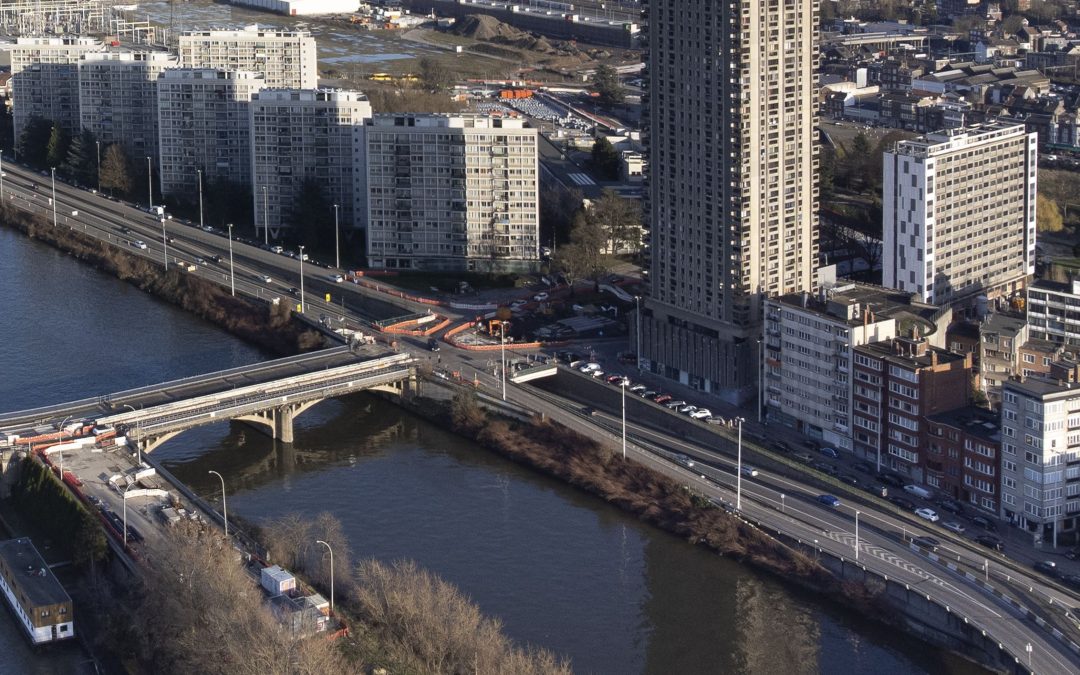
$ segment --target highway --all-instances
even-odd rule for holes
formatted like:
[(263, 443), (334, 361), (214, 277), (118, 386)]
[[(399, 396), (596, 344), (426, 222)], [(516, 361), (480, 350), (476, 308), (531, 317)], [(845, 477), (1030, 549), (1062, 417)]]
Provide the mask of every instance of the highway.
[[(983, 584), (971, 580), (910, 546), (904, 537), (930, 534), (949, 543), (938, 553), (958, 555), (967, 569), (982, 569), (991, 587), (1014, 585), (1030, 585), (1031, 591), (1072, 606), (1080, 605), (1076, 597), (1032, 575), (1022, 574), (1001, 560), (988, 564), (986, 552), (873, 504), (860, 504), (859, 564), (945, 604), (987, 632), (1022, 663), (1031, 658), (1032, 671), (1040, 673), (1080, 672), (1080, 656)], [(744, 516), (818, 545), (824, 551), (853, 558), (856, 550), (853, 503), (843, 496), (840, 508), (829, 508), (814, 500), (819, 491), (800, 481), (777, 475), (764, 475), (742, 481)], [(627, 447), (633, 458), (715, 499), (733, 502), (730, 456), (722, 442), (709, 446), (634, 423)], [(161, 261), (165, 253), (161, 224), (155, 216), (57, 182), (58, 222), (126, 247), (131, 238), (146, 241), (147, 249), (128, 248), (138, 255)], [(320, 312), (336, 317), (342, 314), (341, 304), (322, 302), (322, 294), (328, 291), (345, 298), (344, 315), (349, 323), (361, 324), (390, 316), (430, 309), (427, 305), (383, 297), (365, 287), (328, 281), (325, 268), (305, 265), (305, 301), (309, 313)], [(282, 296), (282, 287), (299, 285), (300, 262), (247, 244), (234, 242), (237, 292), (267, 300)], [(585, 416), (577, 405), (529, 386), (509, 386), (507, 400), (527, 410), (543, 413), (586, 435), (619, 447), (618, 421), (606, 415)], [(175, 239), (168, 247), (170, 262), (222, 254), (224, 265), (198, 265), (196, 274), (228, 285), (228, 241), (224, 237), (167, 220), (165, 236)], [(3, 201), (52, 217), (46, 194), (52, 191), (47, 178), (6, 162)], [(475, 374), (488, 392), (499, 392), (499, 382), (488, 368), (491, 352), (477, 356), (445, 345), (438, 358), (443, 369)], [(433, 357), (426, 349), (427, 338), (402, 337), (401, 344), (421, 357)], [(675, 451), (702, 459), (691, 472), (667, 459)], [(308, 267), (323, 278), (306, 277)], [(261, 281), (264, 273), (274, 279), (270, 285)], [(132, 229), (129, 235), (119, 231), (123, 225)], [(36, 191), (30, 188), (31, 181), (39, 183)]]

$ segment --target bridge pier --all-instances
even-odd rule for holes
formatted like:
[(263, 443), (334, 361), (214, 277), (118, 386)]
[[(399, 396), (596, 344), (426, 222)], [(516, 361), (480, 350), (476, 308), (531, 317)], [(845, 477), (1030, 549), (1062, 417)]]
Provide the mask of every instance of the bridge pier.
[(285, 405), (275, 409), (274, 414), (274, 436), (284, 443), (291, 444), (294, 442), (294, 435), (293, 422), (295, 413), (292, 405)]

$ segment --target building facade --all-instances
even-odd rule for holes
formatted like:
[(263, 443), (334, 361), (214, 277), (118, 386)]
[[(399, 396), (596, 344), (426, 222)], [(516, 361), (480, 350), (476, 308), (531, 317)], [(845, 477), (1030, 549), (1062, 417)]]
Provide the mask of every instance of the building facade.
[(218, 30), (185, 32), (179, 36), (178, 52), (181, 66), (186, 68), (246, 71), (262, 73), (266, 88), (316, 89), (318, 85), (316, 41), (308, 32), (256, 28), (248, 30)]
[(79, 132), (80, 126), (78, 63), (84, 54), (105, 49), (99, 40), (86, 37), (21, 37), (10, 47), (12, 106), (15, 140), (19, 138), (28, 121), (36, 117), (48, 120), (70, 133)]
[(166, 51), (141, 51), (91, 52), (83, 55), (78, 64), (79, 103), (81, 128), (92, 132), (101, 147), (119, 142), (133, 161), (146, 157), (158, 158), (158, 125), (157, 80), (162, 71), (179, 66), (176, 57)]
[(855, 347), (853, 359), (853, 447), (856, 455), (917, 482), (928, 482), (931, 478), (925, 469), (926, 456), (921, 446), (925, 417), (967, 406), (970, 400), (971, 355), (958, 355), (930, 345), (925, 338), (899, 337), (892, 340)]
[(883, 284), (917, 294), (924, 302), (972, 308), (980, 296), (990, 299), (1008, 297), (1022, 290), (1028, 278), (1034, 273), (1037, 135), (1026, 131), (1022, 124), (995, 122), (959, 129), (952, 129), (897, 143), (893, 150), (884, 154), (883, 195), (884, 246), (883, 251)]
[(1067, 283), (1044, 280), (1038, 280), (1027, 290), (1027, 318), (1031, 336), (1073, 348), (1080, 347), (1080, 279), (1074, 279)]
[(255, 226), (275, 231), (284, 226), (298, 227), (293, 207), (306, 181), (315, 181), (328, 203), (337, 205), (336, 214), (340, 227), (351, 229), (360, 226), (354, 207), (355, 172), (364, 172), (364, 167), (358, 164), (357, 142), (363, 138), (354, 132), (371, 116), (371, 107), (366, 96), (356, 91), (277, 89), (257, 92), (251, 101), (252, 169)]
[(74, 637), (74, 618), (72, 601), (29, 538), (20, 538), (0, 542), (0, 588), (17, 621), (35, 645)]
[(264, 81), (260, 74), (252, 72), (181, 68), (165, 71), (158, 80), (159, 143), (161, 189), (163, 194), (194, 195), (199, 188), (198, 170), (205, 180), (231, 181), (246, 188), (251, 186), (251, 123), (249, 107), (252, 97), (264, 87)]
[(1020, 346), (1027, 342), (1029, 334), (1029, 327), (1024, 317), (1018, 314), (1001, 312), (994, 312), (983, 318), (979, 325), (979, 382), (981, 389), (991, 405), (995, 407), (1000, 402), (1001, 390), (1004, 381), (1019, 373), (1019, 358)]
[(755, 391), (764, 297), (814, 289), (817, 260), (818, 162), (817, 119), (818, 3), (808, 0), (779, 3), (742, 3), (701, 0), (651, 0), (648, 10), (646, 92), (643, 108), (648, 120), (647, 217), (651, 228), (650, 297), (644, 302), (639, 356), (648, 370), (733, 401), (747, 399)]
[(800, 293), (777, 296), (766, 301), (764, 346), (768, 354), (764, 363), (765, 402), (770, 423), (779, 422), (837, 449), (852, 450), (852, 347), (892, 339), (898, 335), (898, 326), (918, 326), (923, 334), (941, 337), (952, 313), (912, 300), (912, 295), (864, 284), (846, 284), (818, 294)]
[(1000, 455), (1001, 437), (998, 416), (982, 408), (969, 406), (929, 417), (925, 421), (923, 444), (926, 483), (950, 497), (997, 516), (1000, 504)]
[(1032, 533), (1033, 539), (1055, 544), (1058, 534), (1077, 530), (1077, 515), (1080, 511), (1080, 388), (1077, 383), (1047, 378), (1031, 378), (1024, 380), (1008, 380), (1003, 387), (1001, 413), (1002, 448), (1001, 475), (1001, 517)]
[(368, 265), (374, 268), (401, 269), (499, 271), (535, 271), (539, 261), (539, 231), (537, 130), (524, 127), (523, 121), (481, 115), (389, 114), (374, 116), (363, 128), (366, 139), (367, 245)]

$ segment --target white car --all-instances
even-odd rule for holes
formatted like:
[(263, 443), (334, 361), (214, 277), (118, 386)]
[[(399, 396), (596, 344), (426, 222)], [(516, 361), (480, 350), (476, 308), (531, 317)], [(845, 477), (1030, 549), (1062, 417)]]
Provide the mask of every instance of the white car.
[(936, 522), (940, 519), (937, 513), (932, 509), (923, 507), (925, 508), (916, 509), (914, 513), (921, 518), (922, 518), (931, 522)]
[(140, 240), (131, 241), (131, 245), (136, 248), (143, 250), (145, 250), (148, 248), (146, 243)]
[(282, 254), (284, 251), (283, 247), (279, 245), (275, 245), (270, 248), (270, 252), (277, 254)]
[(944, 528), (953, 532), (957, 534), (963, 534), (966, 530), (965, 526), (959, 523), (954, 521), (943, 523)]
[(510, 308), (515, 309), (520, 308), (527, 304), (527, 301), (521, 299), (517, 299), (510, 303)]
[(686, 414), (692, 413), (698, 409), (696, 406), (688, 404), (678, 408), (678, 412)]
[(549, 294), (546, 292), (539, 292), (533, 296), (533, 300), (537, 302), (543, 302), (549, 299)]
[(713, 416), (710, 410), (704, 408), (700, 408), (689, 413), (689, 416), (694, 419), (703, 419)]
[(742, 466), (740, 470), (743, 476), (754, 477), (758, 476), (758, 469), (748, 466)]
[(260, 277), (259, 277), (264, 283), (268, 284), (272, 283), (272, 279), (270, 276), (266, 275), (260, 275)]
[(601, 368), (600, 364), (595, 362), (590, 362), (579, 367), (579, 371), (583, 373), (589, 373), (595, 370), (600, 370)]
[(328, 279), (336, 283), (340, 283), (344, 281), (344, 276), (340, 274), (328, 274)]

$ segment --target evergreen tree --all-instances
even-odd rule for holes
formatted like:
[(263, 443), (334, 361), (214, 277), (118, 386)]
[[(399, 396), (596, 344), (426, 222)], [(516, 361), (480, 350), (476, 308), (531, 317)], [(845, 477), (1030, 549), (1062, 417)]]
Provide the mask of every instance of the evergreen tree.
[(334, 251), (334, 221), (332, 205), (323, 192), (322, 187), (316, 179), (308, 178), (302, 182), (301, 187), (293, 203), (289, 219), (298, 240), (314, 252), (326, 253)]
[(36, 116), (29, 119), (23, 128), (18, 141), (18, 156), (29, 165), (37, 169), (46, 168), (47, 149), (53, 126), (49, 120)]
[(614, 147), (606, 137), (601, 136), (594, 143), (591, 153), (591, 166), (599, 175), (600, 179), (609, 181), (618, 180), (621, 170), (621, 157)]
[(84, 130), (79, 134), (74, 136), (69, 146), (66, 158), (60, 168), (61, 172), (74, 180), (77, 184), (87, 186), (96, 187), (97, 170), (96, 159), (96, 149), (94, 136), (89, 130)]
[(596, 70), (593, 79), (592, 88), (598, 95), (598, 99), (601, 104), (606, 106), (621, 105), (625, 99), (625, 92), (619, 80), (617, 71), (609, 65), (599, 65)]
[(56, 168), (61, 166), (66, 159), (70, 142), (70, 136), (65, 130), (58, 126), (53, 125), (46, 149), (46, 163), (49, 168)]
[(132, 186), (131, 173), (128, 159), (120, 144), (109, 144), (102, 162), (100, 179), (102, 190), (109, 190), (110, 194), (117, 193), (125, 195), (131, 192)]

